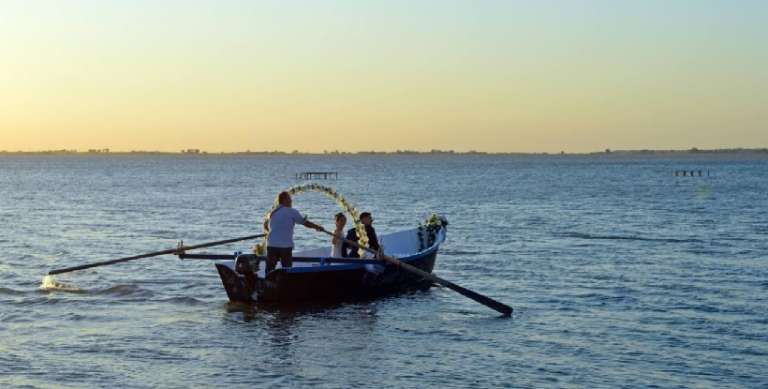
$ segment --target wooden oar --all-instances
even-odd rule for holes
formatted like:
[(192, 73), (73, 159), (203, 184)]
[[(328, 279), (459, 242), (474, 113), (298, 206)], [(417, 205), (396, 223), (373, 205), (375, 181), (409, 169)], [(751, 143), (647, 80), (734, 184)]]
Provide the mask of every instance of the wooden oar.
[(145, 258), (169, 254), (174, 254), (188, 250), (216, 246), (240, 241), (260, 238), (265, 236), (265, 234), (257, 234), (259, 235), (254, 235), (200, 244), (189, 246), (180, 246), (176, 248), (159, 251), (122, 258), (98, 262), (48, 271), (48, 275), (53, 275), (91, 268), (95, 267), (108, 265), (135, 260)]
[(468, 289), (424, 271), (412, 265), (403, 262), (394, 257), (384, 255), (369, 248), (361, 246), (356, 242), (349, 240), (323, 229), (321, 231), (329, 235), (336, 237), (353, 246), (359, 248), (376, 255), (386, 262), (424, 278), (435, 283), (455, 291), (462, 295), (482, 304), (501, 313), (505, 317), (511, 316), (514, 308), (488, 297)]

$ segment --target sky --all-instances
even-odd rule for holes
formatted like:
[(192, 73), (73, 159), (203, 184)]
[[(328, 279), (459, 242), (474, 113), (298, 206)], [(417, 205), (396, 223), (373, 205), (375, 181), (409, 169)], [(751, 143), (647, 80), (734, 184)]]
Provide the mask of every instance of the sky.
[(192, 147), (210, 151), (274, 150), (320, 152), (324, 150), (477, 150), (493, 152), (585, 152), (612, 149), (660, 149), (768, 147), (768, 1), (663, 0), (625, 1), (570, 0), (554, 1), (289, 1), (164, 1), (0, 0), (0, 150), (91, 149), (176, 151)]

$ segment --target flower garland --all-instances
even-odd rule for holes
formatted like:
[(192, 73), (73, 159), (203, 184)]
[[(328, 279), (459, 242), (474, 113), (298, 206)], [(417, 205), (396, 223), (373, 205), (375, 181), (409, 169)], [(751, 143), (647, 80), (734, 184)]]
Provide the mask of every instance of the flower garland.
[[(310, 191), (319, 192), (335, 200), (342, 210), (351, 216), (358, 239), (358, 244), (362, 247), (368, 247), (369, 241), (364, 225), (361, 223), (357, 209), (348, 202), (345, 197), (340, 194), (333, 188), (312, 183), (314, 184), (309, 184), (294, 186), (286, 190), (291, 196)], [(267, 237), (266, 239), (267, 232), (265, 228), (265, 237), (263, 242), (254, 246), (254, 253), (258, 255), (265, 255), (266, 251)], [(264, 226), (268, 225), (272, 213), (279, 205), (278, 197), (276, 197), (270, 210), (264, 215)], [(366, 251), (363, 249), (358, 249), (361, 259)]]
[(421, 251), (432, 246), (436, 240), (438, 231), (448, 225), (447, 219), (434, 213), (422, 222), (417, 229), (419, 244), (419, 251)]

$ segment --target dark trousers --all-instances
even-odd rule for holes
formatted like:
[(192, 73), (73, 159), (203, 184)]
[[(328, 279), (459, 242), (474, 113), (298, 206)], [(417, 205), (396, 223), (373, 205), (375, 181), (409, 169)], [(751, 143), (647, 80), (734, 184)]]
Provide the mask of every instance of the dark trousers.
[(292, 267), (292, 248), (267, 247), (267, 257), (266, 264), (265, 277), (270, 272), (275, 269), (278, 259), (283, 267), (286, 268)]

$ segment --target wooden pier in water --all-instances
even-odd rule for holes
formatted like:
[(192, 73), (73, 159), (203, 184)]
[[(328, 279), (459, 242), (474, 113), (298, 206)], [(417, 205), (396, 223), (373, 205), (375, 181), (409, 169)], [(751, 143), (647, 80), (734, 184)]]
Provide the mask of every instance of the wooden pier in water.
[(302, 172), (296, 173), (296, 179), (299, 180), (326, 179), (338, 179), (338, 172), (324, 171), (310, 171), (308, 172)]
[(687, 177), (685, 176), (693, 177), (697, 176), (699, 177), (706, 176), (710, 176), (710, 171), (708, 170), (703, 170), (699, 169), (697, 170), (675, 170), (674, 173), (675, 176), (680, 176)]

